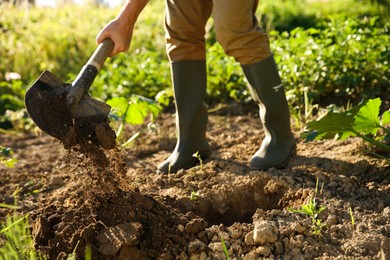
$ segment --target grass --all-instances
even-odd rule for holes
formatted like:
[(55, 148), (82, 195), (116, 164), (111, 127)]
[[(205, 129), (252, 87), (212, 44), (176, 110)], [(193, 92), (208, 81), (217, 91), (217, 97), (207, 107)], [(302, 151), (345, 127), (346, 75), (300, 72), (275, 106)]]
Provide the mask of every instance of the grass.
[(351, 220), (351, 227), (353, 231), (355, 228), (355, 221), (352, 209), (353, 208), (349, 207), (349, 212)]
[(226, 260), (230, 260), (231, 258), (228, 251), (226, 244), (223, 238), (221, 238), (221, 242), (224, 254), (225, 254)]
[[(34, 248), (34, 243), (30, 228), (28, 214), (21, 216), (16, 211), (13, 215), (8, 217), (5, 223), (1, 223), (0, 228), (1, 228), (0, 232), (1, 238), (5, 238), (3, 243), (0, 242), (0, 259), (9, 260), (13, 259), (24, 260), (40, 260), (47, 259), (44, 254), (40, 252)], [(92, 259), (92, 255), (91, 246), (87, 245), (85, 249), (84, 259), (88, 260)], [(71, 260), (77, 259), (76, 253), (79, 243), (78, 241), (72, 253), (70, 253), (66, 259)], [(0, 204), (0, 207), (8, 208), (13, 209), (17, 209), (18, 207), (10, 205)]]
[(0, 252), (0, 259), (17, 259), (28, 260), (45, 259), (44, 255), (35, 249), (29, 225), (28, 215), (21, 216), (15, 212), (13, 215), (7, 218), (6, 222), (1, 224), (0, 234), (4, 239), (5, 242), (1, 245)]

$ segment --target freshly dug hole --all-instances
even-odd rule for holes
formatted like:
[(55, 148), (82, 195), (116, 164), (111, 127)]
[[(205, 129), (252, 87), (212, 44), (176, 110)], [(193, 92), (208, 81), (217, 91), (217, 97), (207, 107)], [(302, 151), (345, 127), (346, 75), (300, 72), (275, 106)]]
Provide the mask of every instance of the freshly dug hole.
[(231, 185), (222, 185), (211, 190), (195, 199), (185, 197), (178, 199), (176, 206), (184, 213), (191, 211), (195, 214), (205, 219), (209, 225), (216, 225), (223, 224), (229, 226), (236, 222), (245, 223), (250, 223), (254, 214), (257, 209), (267, 210), (280, 209), (279, 201), (287, 191), (288, 187), (284, 180), (281, 180), (259, 172), (254, 174), (250, 177), (246, 176), (239, 178)]

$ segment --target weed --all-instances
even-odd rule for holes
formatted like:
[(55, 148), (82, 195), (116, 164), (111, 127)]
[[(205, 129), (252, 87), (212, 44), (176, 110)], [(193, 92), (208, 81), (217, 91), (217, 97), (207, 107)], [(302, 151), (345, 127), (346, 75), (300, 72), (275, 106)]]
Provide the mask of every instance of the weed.
[(194, 201), (198, 199), (199, 199), (200, 195), (199, 192), (192, 191), (190, 196), (190, 200)]
[(0, 146), (0, 164), (2, 164), (8, 168), (10, 168), (14, 167), (16, 162), (17, 162), (17, 159), (13, 158), (14, 152), (12, 148)]
[(92, 251), (91, 246), (92, 245), (88, 244), (85, 249), (85, 260), (91, 260), (92, 258)]
[(15, 210), (21, 208), (19, 206), (6, 204), (0, 203), (0, 208), (5, 208)]
[[(40, 259), (44, 259), (44, 256), (39, 252), (34, 249), (34, 245), (29, 225), (28, 216), (29, 215), (21, 216), (15, 212), (12, 216), (8, 217), (5, 223), (0, 223), (0, 235), (4, 236), (5, 241), (3, 245), (1, 245), (0, 252), (0, 259), (29, 259), (33, 260)], [(14, 197), (15, 205), (1, 204), (0, 205), (1, 208), (5, 208), (13, 210), (19, 209), (19, 206), (17, 206), (17, 197), (21, 189), (22, 188), (17, 188), (12, 195)], [(12, 156), (13, 154), (12, 149), (0, 146), (1, 153), (5, 156)], [(11, 164), (9, 159), (5, 159), (0, 156), (0, 162), (4, 164), (7, 167), (13, 167), (15, 162), (11, 160)]]
[[(84, 259), (87, 260), (91, 260), (92, 258), (92, 254), (91, 245), (88, 244), (85, 248), (84, 255)], [(78, 259), (76, 252), (77, 248), (78, 248), (79, 244), (80, 241), (78, 241), (72, 253), (67, 256), (66, 260), (74, 260)]]
[(295, 209), (289, 208), (289, 210), (296, 213), (300, 213), (305, 215), (311, 219), (312, 226), (313, 230), (312, 233), (317, 236), (321, 235), (321, 230), (324, 225), (318, 217), (319, 216), (317, 215), (327, 208), (324, 206), (318, 206), (315, 198), (310, 198), (308, 203), (307, 204), (303, 204), (300, 209)]
[[(300, 209), (297, 209), (289, 208), (289, 210), (295, 213), (300, 213), (310, 218), (312, 225), (312, 229), (313, 229), (312, 233), (317, 236), (320, 236), (322, 228), (324, 225), (321, 220), (318, 217), (319, 214), (327, 208), (324, 205), (320, 206), (318, 205), (316, 199), (316, 195), (318, 191), (318, 179), (317, 177), (315, 192), (314, 196), (310, 198), (307, 204), (303, 204)], [(321, 192), (322, 194), (323, 185), (321, 187)]]
[(200, 164), (200, 170), (198, 171), (202, 171), (203, 167), (203, 161), (199, 153), (199, 151), (198, 151), (192, 155), (194, 157), (198, 159)]
[(303, 108), (302, 108), (298, 106), (293, 109), (291, 109), (291, 114), (292, 116), (295, 120), (296, 125), (301, 129), (305, 126), (308, 121), (314, 119), (315, 111), (319, 111), (319, 105), (317, 104), (313, 104), (313, 99), (309, 97), (309, 90), (311, 90), (307, 87), (304, 87), (302, 93), (301, 92), (298, 88), (292, 89), (286, 92), (286, 95), (287, 99), (291, 99), (292, 100), (296, 99), (297, 94), (298, 95), (303, 95), (304, 102), (303, 103)]
[(76, 251), (78, 247), (80, 241), (77, 241), (77, 243), (75, 247), (76, 248), (74, 248), (72, 253), (68, 255), (67, 260), (76, 260)]
[(355, 228), (355, 220), (353, 214), (352, 208), (350, 206), (349, 208), (349, 212), (351, 220), (351, 227), (353, 231)]
[(223, 238), (221, 238), (221, 242), (224, 254), (225, 254), (227, 260), (230, 260), (231, 258), (228, 251), (226, 244)]

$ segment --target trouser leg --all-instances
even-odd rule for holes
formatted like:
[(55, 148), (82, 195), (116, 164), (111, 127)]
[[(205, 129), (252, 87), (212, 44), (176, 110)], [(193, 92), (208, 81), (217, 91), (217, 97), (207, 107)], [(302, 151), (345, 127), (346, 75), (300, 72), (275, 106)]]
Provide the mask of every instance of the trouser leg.
[(214, 20), (214, 26), (217, 40), (222, 46), (226, 54), (232, 56), (241, 64), (252, 64), (265, 59), (271, 55), (268, 36), (263, 29), (259, 27), (255, 14), (258, 4), (258, 0), (213, 0), (213, 9), (212, 16)]

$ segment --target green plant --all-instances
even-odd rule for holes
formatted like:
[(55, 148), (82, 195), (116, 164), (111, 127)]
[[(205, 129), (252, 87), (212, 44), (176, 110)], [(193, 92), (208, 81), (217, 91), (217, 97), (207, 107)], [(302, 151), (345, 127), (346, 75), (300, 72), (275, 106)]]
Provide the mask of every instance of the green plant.
[(305, 215), (309, 217), (311, 221), (313, 230), (312, 233), (317, 236), (321, 235), (321, 230), (324, 224), (322, 223), (321, 219), (318, 218), (318, 214), (327, 208), (324, 206), (318, 206), (316, 200), (316, 198), (310, 198), (307, 204), (303, 204), (300, 209), (294, 209), (290, 208), (289, 210), (295, 213), (300, 213)]
[(4, 236), (5, 242), (0, 249), (0, 259), (17, 259), (28, 260), (45, 259), (43, 255), (39, 252), (34, 249), (34, 245), (32, 237), (30, 230), (28, 219), (28, 215), (22, 216), (22, 217), (15, 213), (13, 216), (8, 217), (5, 223), (1, 223), (0, 235)]
[(85, 249), (85, 260), (91, 260), (92, 258), (92, 249), (90, 244), (88, 244)]
[(75, 248), (74, 248), (72, 253), (67, 256), (67, 260), (76, 260), (76, 251), (78, 247), (80, 241), (77, 241)]
[(242, 70), (238, 63), (231, 57), (227, 56), (220, 44), (216, 43), (208, 46), (207, 66), (208, 66), (207, 88), (208, 102), (211, 103), (224, 103), (230, 100), (250, 100), (250, 93), (247, 87), (247, 83), (243, 76)]
[[(24, 107), (20, 109), (14, 110), (6, 110), (3, 116), (0, 116), (0, 122), (3, 121), (3, 124), (7, 124), (8, 122), (8, 126), (9, 127), (5, 126), (6, 130), (4, 129), (0, 129), (0, 131), (4, 132), (8, 134), (13, 134), (23, 132), (34, 132), (37, 128), (33, 121), (32, 120), (29, 116), (27, 111)], [(12, 130), (9, 129), (12, 128)]]
[(358, 105), (349, 110), (342, 112), (334, 111), (330, 111), (322, 118), (316, 121), (309, 122), (307, 128), (308, 126), (309, 131), (305, 133), (306, 140), (311, 141), (311, 140), (328, 139), (333, 138), (337, 140), (343, 140), (352, 136), (356, 136), (361, 138), (365, 141), (390, 153), (390, 147), (387, 143), (390, 139), (390, 129), (388, 125), (390, 124), (390, 110), (384, 112), (381, 116), (379, 115), (380, 111), (381, 101), (379, 97), (374, 99), (364, 100)]
[(310, 28), (315, 26), (319, 18), (314, 8), (310, 8), (311, 5), (305, 1), (290, 0), (292, 1), (262, 1), (259, 7), (258, 13), (260, 22), (263, 28), (267, 31), (275, 30), (278, 31), (290, 31), (297, 27)]
[(221, 242), (223, 250), (224, 253), (227, 260), (230, 260), (231, 258), (228, 251), (226, 244), (223, 238), (221, 238)]
[[(318, 217), (319, 214), (327, 208), (323, 205), (318, 205), (316, 199), (316, 195), (318, 191), (318, 179), (317, 177), (315, 192), (314, 191), (314, 196), (309, 198), (307, 204), (303, 204), (300, 209), (297, 209), (289, 208), (289, 210), (295, 213), (305, 214), (304, 215), (310, 218), (312, 225), (312, 229), (313, 229), (312, 233), (317, 236), (320, 236), (322, 228), (324, 225), (321, 220)], [(322, 193), (323, 186), (322, 184), (320, 194)]]
[(390, 69), (388, 61), (390, 56), (388, 45), (390, 44), (388, 34), (390, 22), (381, 26), (377, 17), (367, 17), (363, 19), (352, 16), (348, 17), (340, 16), (330, 16), (322, 20), (318, 27), (309, 29), (297, 28), (289, 32), (279, 33), (275, 31), (270, 32), (273, 38), (272, 43), (279, 69), (287, 90), (296, 90), (290, 100), (291, 105), (304, 111), (305, 103), (305, 89), (308, 98), (311, 102), (323, 105), (336, 98), (340, 100), (355, 100), (363, 98), (372, 98), (386, 92), (390, 76)]
[(304, 100), (303, 104), (303, 108), (298, 106), (294, 107), (295, 108), (290, 109), (290, 113), (295, 122), (296, 123), (294, 124), (302, 130), (308, 121), (313, 119), (314, 117), (315, 111), (316, 113), (319, 109), (319, 105), (317, 104), (313, 104), (313, 99), (309, 97), (309, 92), (310, 92), (308, 87), (304, 87), (302, 93), (298, 88), (292, 89), (286, 92), (286, 96), (287, 100), (292, 100), (292, 101), (296, 100), (297, 96), (303, 94), (303, 98)]
[[(18, 79), (19, 80), (1, 81), (0, 82), (0, 100), (3, 100), (0, 104), (0, 115), (2, 115), (8, 110), (12, 110), (14, 111), (20, 109), (25, 106), (24, 105), (24, 90), (23, 83), (22, 81)], [(0, 122), (4, 121), (5, 120), (0, 118)]]
[(10, 168), (14, 167), (17, 160), (16, 158), (13, 158), (14, 152), (12, 148), (0, 146), (0, 164), (2, 164), (9, 168)]
[(0, 208), (4, 208), (11, 209), (15, 210), (21, 208), (19, 206), (6, 204), (0, 203)]
[(190, 196), (190, 200), (194, 201), (198, 199), (200, 196), (199, 192), (192, 191)]
[(351, 225), (353, 231), (355, 228), (355, 220), (353, 214), (352, 208), (350, 206), (349, 208), (349, 212), (351, 220)]
[[(84, 255), (84, 259), (87, 260), (91, 260), (92, 258), (92, 251), (91, 246), (89, 243), (85, 248)], [(66, 260), (74, 260), (78, 259), (76, 251), (79, 245), (79, 242), (81, 241), (78, 241), (75, 247), (72, 252), (67, 256)]]
[(132, 136), (124, 142), (123, 142), (122, 146), (126, 146), (136, 139), (140, 135), (146, 131), (154, 128), (154, 120), (158, 115), (161, 112), (162, 108), (157, 102), (138, 95), (132, 95), (129, 100), (123, 97), (112, 98), (106, 102), (111, 106), (116, 117), (120, 123), (116, 133), (117, 137), (117, 141), (121, 139), (125, 125), (126, 124), (136, 125), (140, 125), (144, 124), (146, 117), (150, 115), (150, 121), (148, 125), (144, 128)]
[(198, 171), (202, 171), (203, 167), (203, 161), (200, 154), (199, 155), (199, 151), (198, 151), (191, 156), (195, 157), (197, 160), (198, 158), (198, 160), (200, 164), (200, 170)]

